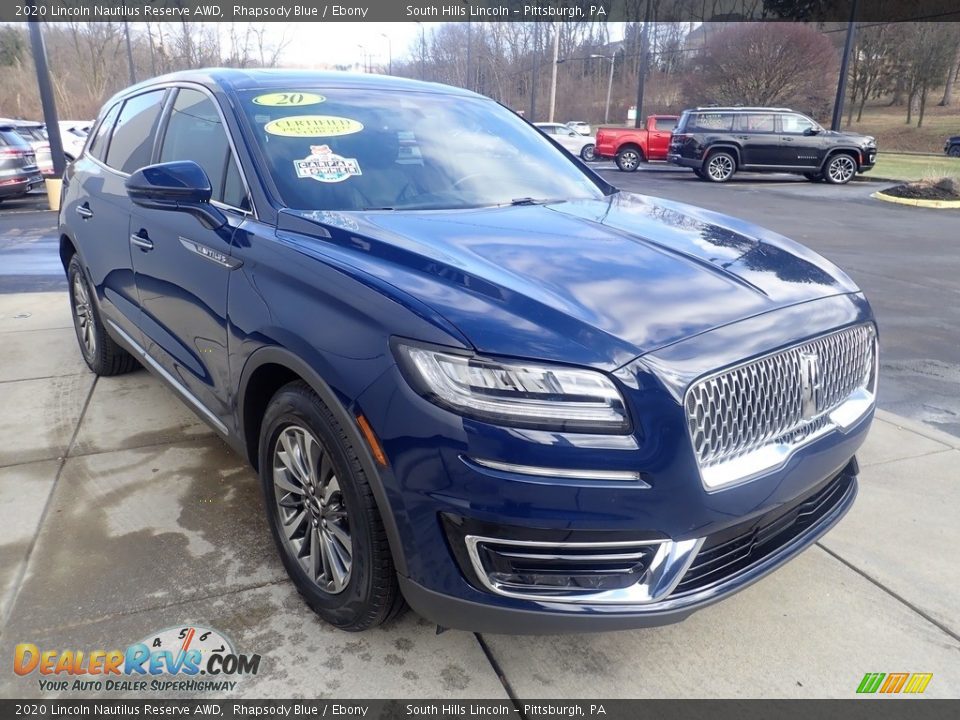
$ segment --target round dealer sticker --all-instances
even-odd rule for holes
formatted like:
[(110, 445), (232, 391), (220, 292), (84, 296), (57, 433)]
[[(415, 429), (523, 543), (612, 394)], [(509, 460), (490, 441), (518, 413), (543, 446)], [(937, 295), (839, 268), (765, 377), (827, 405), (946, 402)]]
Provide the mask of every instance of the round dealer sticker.
[(265, 131), (273, 135), (288, 137), (331, 137), (347, 135), (362, 131), (364, 127), (362, 123), (349, 118), (325, 115), (300, 115), (276, 119), (267, 123), (264, 127)]
[(262, 106), (279, 107), (312, 105), (324, 102), (326, 98), (318, 94), (302, 92), (278, 92), (259, 95), (253, 98), (252, 102)]

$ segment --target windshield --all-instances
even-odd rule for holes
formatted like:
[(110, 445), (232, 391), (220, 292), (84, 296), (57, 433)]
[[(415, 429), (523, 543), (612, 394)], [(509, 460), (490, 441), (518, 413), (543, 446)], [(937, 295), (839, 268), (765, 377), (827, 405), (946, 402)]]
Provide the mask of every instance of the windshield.
[(489, 100), (427, 93), (362, 90), (293, 88), (281, 92), (250, 91), (240, 94), (241, 102), (283, 202), (289, 207), (308, 210), (449, 209), (604, 197), (602, 190), (563, 153), (513, 113)]

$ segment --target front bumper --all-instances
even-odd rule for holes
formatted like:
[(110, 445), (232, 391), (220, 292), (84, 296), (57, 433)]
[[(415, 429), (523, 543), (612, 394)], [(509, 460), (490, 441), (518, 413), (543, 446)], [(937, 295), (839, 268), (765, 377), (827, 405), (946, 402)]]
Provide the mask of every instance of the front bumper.
[[(680, 591), (663, 600), (641, 605), (568, 606), (552, 607), (545, 602), (540, 609), (496, 606), (442, 594), (404, 577), (399, 578), (401, 588), (408, 603), (417, 613), (442, 627), (479, 632), (519, 634), (536, 634), (613, 631), (666, 625), (681, 621), (694, 612), (744, 589), (780, 567), (814, 543), (835, 525), (851, 507), (857, 495), (856, 464), (853, 460), (842, 473), (827, 483), (841, 483), (829, 505), (813, 523), (775, 548), (718, 580), (686, 592)], [(772, 519), (772, 523), (781, 522), (782, 515)]]
[[(587, 631), (672, 623), (748, 585), (794, 556), (832, 526), (852, 503), (856, 492), (853, 458), (865, 438), (873, 416), (869, 411), (850, 425), (798, 448), (782, 465), (747, 482), (711, 491), (703, 485), (681, 407), (685, 387), (710, 371), (796, 343), (798, 326), (813, 337), (871, 320), (869, 307), (860, 295), (836, 295), (730, 324), (652, 352), (613, 372), (633, 416), (634, 431), (628, 435), (594, 435), (499, 427), (455, 415), (416, 395), (394, 366), (358, 397), (353, 411), (364, 414), (377, 434), (390, 463), (379, 473), (388, 501), (389, 525), (397, 529), (391, 541), (407, 600), (420, 614), (446, 627), (518, 632)], [(577, 577), (569, 586), (580, 598), (510, 593), (510, 584), (524, 584), (498, 574), (485, 583), (470, 556), (468, 535), (490, 545), (533, 544), (686, 544), (673, 557), (669, 582), (646, 578), (625, 598), (618, 597), (614, 584), (599, 589), (615, 591), (599, 596), (580, 591), (594, 588)], [(703, 584), (687, 582), (700, 554), (715, 550), (717, 540), (781, 515), (839, 476), (848, 478), (850, 487), (811, 525), (737, 564), (733, 572)], [(535, 468), (572, 470), (573, 475), (535, 475)], [(506, 552), (491, 561), (509, 564), (525, 553)], [(522, 571), (537, 575), (557, 571), (556, 566), (541, 570), (528, 563)], [(462, 533), (451, 533), (448, 518), (461, 519)], [(539, 560), (553, 560), (568, 553), (539, 552)]]

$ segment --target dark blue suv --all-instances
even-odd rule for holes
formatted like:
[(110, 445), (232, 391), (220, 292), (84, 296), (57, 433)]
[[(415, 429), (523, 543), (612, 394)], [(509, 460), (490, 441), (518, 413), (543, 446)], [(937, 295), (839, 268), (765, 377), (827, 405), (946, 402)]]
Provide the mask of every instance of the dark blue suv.
[(856, 452), (872, 421), (877, 371), (877, 333), (869, 305), (853, 282), (832, 264), (784, 237), (727, 216), (660, 199), (619, 192), (514, 113), (483, 97), (453, 88), (392, 78), (304, 72), (209, 70), (164, 76), (128, 89), (108, 101), (84, 152), (66, 176), (59, 237), (81, 352), (95, 374), (117, 374), (142, 364), (159, 376), (259, 470), (269, 522), (283, 562), (310, 607), (337, 627), (356, 631), (381, 623), (407, 604), (443, 627), (519, 632), (617, 629), (672, 622), (753, 582), (810, 545), (844, 514), (856, 497)]

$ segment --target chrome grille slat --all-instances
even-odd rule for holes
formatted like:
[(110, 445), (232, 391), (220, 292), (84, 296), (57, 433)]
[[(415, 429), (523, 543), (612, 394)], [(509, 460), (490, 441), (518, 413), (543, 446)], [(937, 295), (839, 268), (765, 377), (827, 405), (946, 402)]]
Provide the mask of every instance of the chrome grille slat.
[[(795, 443), (827, 425), (826, 415), (843, 403), (853, 392), (867, 385), (874, 363), (876, 338), (872, 325), (860, 325), (819, 337), (798, 346), (758, 359), (696, 382), (686, 393), (685, 406), (690, 437), (701, 469), (716, 466), (777, 442)], [(814, 356), (817, 383), (811, 392), (814, 412), (810, 413), (811, 400), (808, 395), (805, 417), (804, 365), (810, 356)]]

